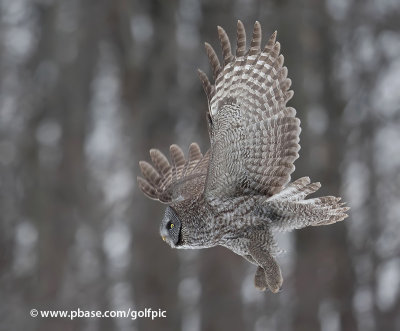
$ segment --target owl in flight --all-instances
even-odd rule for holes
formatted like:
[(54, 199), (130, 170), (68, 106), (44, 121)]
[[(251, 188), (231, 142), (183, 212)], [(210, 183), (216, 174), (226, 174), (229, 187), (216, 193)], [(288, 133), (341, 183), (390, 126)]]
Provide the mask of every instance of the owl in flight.
[(275, 258), (278, 252), (273, 235), (274, 230), (287, 231), (311, 226), (328, 225), (346, 219), (348, 207), (339, 202), (340, 198), (329, 196), (305, 199), (320, 188), (320, 183), (311, 183), (307, 176), (290, 182), (290, 176), (295, 168), (293, 164), (298, 157), (300, 126), (295, 109), (286, 105), (293, 95), (287, 69), (283, 64), (284, 59), (280, 52), (280, 44), (276, 40), (276, 31), (269, 39), (265, 47), (261, 50), (261, 25), (255, 22), (250, 48), (246, 49), (246, 34), (242, 22), (238, 20), (236, 55), (232, 54), (229, 38), (222, 28), (218, 27), (223, 57), (222, 65), (213, 48), (206, 42), (205, 47), (214, 76), (214, 84), (211, 84), (205, 73), (199, 70), (199, 76), (208, 100), (208, 111), (206, 115), (211, 146), (203, 156), (197, 143), (190, 144), (187, 158), (178, 145), (170, 145), (170, 162), (159, 150), (151, 149), (150, 154), (153, 165), (141, 160), (140, 166), (143, 177), (138, 177), (138, 184), (145, 195), (168, 205), (160, 226), (161, 238), (174, 248), (196, 249), (222, 245), (256, 265), (255, 286), (261, 290), (268, 289), (275, 293), (280, 290), (283, 280), (280, 268)]

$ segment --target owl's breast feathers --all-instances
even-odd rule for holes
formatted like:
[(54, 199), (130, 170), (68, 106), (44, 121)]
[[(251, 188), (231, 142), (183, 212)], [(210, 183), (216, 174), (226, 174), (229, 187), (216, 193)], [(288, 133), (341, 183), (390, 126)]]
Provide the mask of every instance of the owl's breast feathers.
[(217, 198), (209, 200), (202, 195), (193, 199), (189, 199), (173, 204), (172, 207), (176, 212), (182, 223), (182, 228), (181, 247), (186, 247), (189, 245), (207, 247), (218, 245), (225, 245), (228, 240), (244, 237), (245, 232), (251, 231), (257, 228), (260, 230), (260, 226), (268, 226), (268, 223), (262, 220), (254, 214), (257, 202), (262, 197), (256, 197), (246, 196), (235, 198), (227, 198), (221, 199)]

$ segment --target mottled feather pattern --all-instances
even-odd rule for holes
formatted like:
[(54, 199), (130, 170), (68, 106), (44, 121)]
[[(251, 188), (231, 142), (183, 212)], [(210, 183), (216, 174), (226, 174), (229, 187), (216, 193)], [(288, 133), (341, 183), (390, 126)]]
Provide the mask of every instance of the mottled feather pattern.
[(273, 229), (286, 231), (311, 226), (328, 225), (342, 220), (347, 217), (348, 208), (337, 197), (329, 196), (307, 199), (308, 195), (316, 192), (321, 187), (320, 183), (312, 183), (307, 176), (290, 183), (290, 176), (295, 169), (294, 162), (299, 156), (300, 121), (296, 116), (295, 109), (286, 105), (293, 95), (287, 68), (283, 66), (284, 60), (275, 31), (261, 50), (262, 38), (260, 23), (255, 22), (250, 47), (246, 49), (246, 33), (242, 22), (238, 20), (236, 50), (234, 56), (229, 38), (222, 27), (217, 28), (222, 51), (222, 62), (210, 44), (204, 43), (215, 83), (210, 82), (206, 74), (199, 69), (199, 76), (208, 100), (207, 120), (211, 147), (204, 156), (196, 143), (190, 145), (187, 159), (179, 146), (170, 145), (170, 162), (159, 150), (150, 150), (152, 165), (144, 160), (139, 163), (144, 178), (138, 177), (138, 185), (148, 197), (169, 204), (160, 225), (160, 235), (172, 248), (205, 248), (221, 245), (240, 255), (257, 266), (254, 283), (259, 290), (268, 289), (275, 293), (280, 290), (283, 280), (279, 265), (275, 258), (279, 250), (274, 240)]
[(171, 145), (170, 150), (171, 165), (163, 153), (156, 149), (151, 149), (150, 154), (154, 167), (145, 161), (140, 161), (139, 165), (144, 178), (138, 176), (138, 183), (143, 192), (149, 197), (165, 203), (171, 203), (178, 200), (183, 200), (189, 197), (195, 196), (202, 193), (204, 189), (204, 184), (208, 167), (209, 153), (207, 153), (203, 156), (199, 147), (196, 143), (192, 143), (189, 148), (188, 159), (185, 159), (184, 153), (178, 145)]
[[(210, 45), (205, 45), (216, 83), (212, 85), (202, 72), (200, 76), (208, 98), (212, 124), (211, 128), (212, 154), (207, 182), (207, 194), (218, 194), (217, 190), (222, 190), (224, 194), (235, 196), (242, 194), (255, 194), (272, 195), (282, 189), (290, 181), (290, 175), (294, 170), (293, 162), (298, 158), (300, 122), (295, 116), (295, 109), (286, 106), (286, 102), (291, 98), (292, 92), (288, 91), (292, 82), (287, 77), (287, 69), (283, 66), (283, 56), (279, 54), (281, 46), (276, 41), (276, 32), (271, 37), (262, 52), (261, 49), (261, 28), (259, 23), (255, 22), (250, 48), (246, 53), (242, 50), (245, 33), (243, 25), (239, 20), (238, 25), (238, 56), (234, 57), (231, 51), (229, 39), (222, 27), (217, 27), (223, 55), (223, 67), (219, 62), (215, 52)], [(281, 171), (277, 172), (276, 168), (282, 165)]]
[(308, 177), (302, 177), (289, 185), (279, 193), (265, 200), (258, 212), (260, 216), (268, 217), (273, 227), (279, 230), (285, 231), (302, 228), (309, 226), (329, 225), (343, 220), (348, 216), (346, 212), (350, 209), (344, 205), (346, 204), (340, 202), (341, 198), (330, 196), (321, 197), (310, 199), (305, 199), (308, 195), (317, 191), (321, 186), (320, 182), (312, 183)]

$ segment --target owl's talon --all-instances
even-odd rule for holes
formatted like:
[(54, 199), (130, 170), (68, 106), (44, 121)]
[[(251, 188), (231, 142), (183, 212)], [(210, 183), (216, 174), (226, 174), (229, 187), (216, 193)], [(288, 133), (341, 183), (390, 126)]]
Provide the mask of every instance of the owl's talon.
[(281, 287), (277, 286), (274, 287), (270, 286), (269, 289), (270, 289), (272, 293), (277, 293), (281, 292)]
[[(269, 283), (268, 286), (272, 293), (276, 293), (281, 292), (283, 280), (281, 275), (279, 271), (279, 274), (277, 278), (270, 278), (269, 281), (273, 280), (274, 282), (273, 284)], [(268, 277), (268, 274), (265, 275)], [(268, 280), (267, 278), (267, 282), (268, 284)]]
[(267, 287), (258, 285), (259, 284), (255, 284), (255, 286), (258, 290), (263, 292), (267, 290)]

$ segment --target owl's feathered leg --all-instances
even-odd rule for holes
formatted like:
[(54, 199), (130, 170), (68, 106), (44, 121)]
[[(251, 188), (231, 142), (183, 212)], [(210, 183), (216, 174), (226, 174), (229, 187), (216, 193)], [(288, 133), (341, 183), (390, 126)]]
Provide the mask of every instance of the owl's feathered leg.
[(255, 274), (254, 281), (255, 287), (261, 291), (265, 291), (268, 286), (266, 277), (265, 270), (260, 266), (258, 266)]
[(244, 255), (243, 257), (251, 263), (257, 265), (257, 268), (254, 280), (255, 287), (261, 291), (265, 291), (268, 286), (267, 284), (265, 272), (263, 268), (257, 264), (257, 263), (253, 258), (251, 255)]
[(249, 252), (254, 260), (259, 266), (257, 269), (255, 277), (255, 286), (261, 290), (265, 290), (267, 286), (273, 293), (277, 293), (280, 289), (282, 285), (283, 280), (280, 268), (277, 262), (270, 252), (266, 251), (262, 246), (256, 244), (252, 244), (249, 248)]

